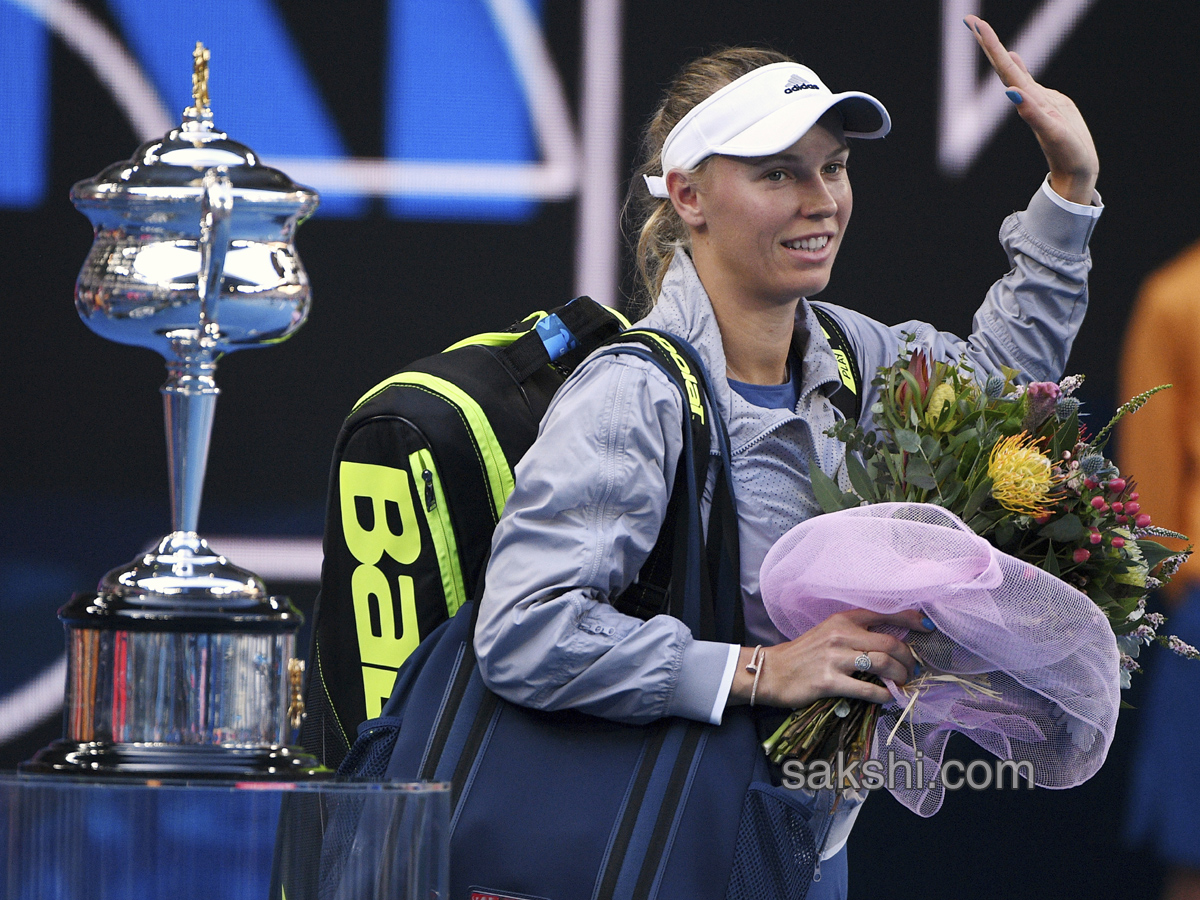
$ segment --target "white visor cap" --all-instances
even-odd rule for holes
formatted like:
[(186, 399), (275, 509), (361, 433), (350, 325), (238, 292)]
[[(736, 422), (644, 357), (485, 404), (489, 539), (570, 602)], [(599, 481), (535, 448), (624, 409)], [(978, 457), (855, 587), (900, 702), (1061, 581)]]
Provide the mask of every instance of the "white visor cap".
[(796, 63), (784, 62), (759, 67), (718, 90), (691, 109), (669, 133), (661, 153), (663, 175), (645, 177), (651, 196), (668, 198), (665, 175), (674, 169), (689, 171), (709, 156), (761, 157), (784, 151), (802, 137), (832, 106), (840, 107), (846, 137), (870, 139), (886, 136), (892, 124), (885, 108), (876, 98), (861, 92), (832, 93), (812, 70)]

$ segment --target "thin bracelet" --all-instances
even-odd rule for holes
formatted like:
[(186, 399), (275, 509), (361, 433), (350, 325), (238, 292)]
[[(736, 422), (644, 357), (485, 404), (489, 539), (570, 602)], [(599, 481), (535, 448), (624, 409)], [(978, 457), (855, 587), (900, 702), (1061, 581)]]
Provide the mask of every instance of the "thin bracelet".
[(765, 662), (765, 650), (762, 645), (758, 645), (753, 649), (751, 660), (746, 666), (746, 670), (754, 675), (750, 699), (750, 706), (753, 707), (755, 703), (757, 688), (762, 669)]

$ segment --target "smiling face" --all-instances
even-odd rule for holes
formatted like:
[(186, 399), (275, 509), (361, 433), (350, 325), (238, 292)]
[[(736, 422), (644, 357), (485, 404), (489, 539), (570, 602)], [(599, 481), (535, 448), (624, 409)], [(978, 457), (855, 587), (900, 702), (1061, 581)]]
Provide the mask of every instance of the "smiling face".
[(838, 113), (830, 111), (789, 149), (762, 159), (713, 156), (690, 184), (682, 173), (670, 173), (677, 189), (671, 193), (678, 211), (688, 225), (692, 239), (692, 255), (699, 276), (714, 303), (729, 301), (757, 306), (787, 304), (820, 292), (826, 285), (852, 209), (852, 195), (846, 168), (848, 153)]

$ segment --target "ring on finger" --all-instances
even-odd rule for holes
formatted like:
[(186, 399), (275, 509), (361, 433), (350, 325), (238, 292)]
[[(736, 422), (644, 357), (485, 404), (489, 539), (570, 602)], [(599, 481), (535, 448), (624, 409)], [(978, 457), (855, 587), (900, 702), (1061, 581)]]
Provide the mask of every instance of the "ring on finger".
[(855, 658), (854, 663), (855, 669), (861, 672), (868, 672), (872, 666), (872, 662), (868, 654), (864, 651), (862, 652)]

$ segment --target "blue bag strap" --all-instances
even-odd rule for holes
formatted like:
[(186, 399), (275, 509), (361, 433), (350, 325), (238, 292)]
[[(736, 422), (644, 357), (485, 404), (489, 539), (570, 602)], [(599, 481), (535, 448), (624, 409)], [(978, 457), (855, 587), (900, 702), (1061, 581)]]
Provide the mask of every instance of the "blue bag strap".
[[(729, 437), (716, 403), (709, 374), (698, 354), (687, 341), (669, 332), (638, 328), (623, 333), (596, 355), (632, 354), (652, 362), (672, 380), (681, 395), (688, 420), (685, 424), (683, 450), (658, 540), (641, 570), (637, 581), (612, 602), (620, 610), (645, 619), (666, 612), (684, 621), (699, 639), (742, 644), (744, 632), (740, 594), (740, 577), (736, 509), (732, 493)], [(700, 498), (708, 471), (713, 431), (717, 437), (715, 452), (720, 459), (707, 537), (703, 536), (700, 511)]]

